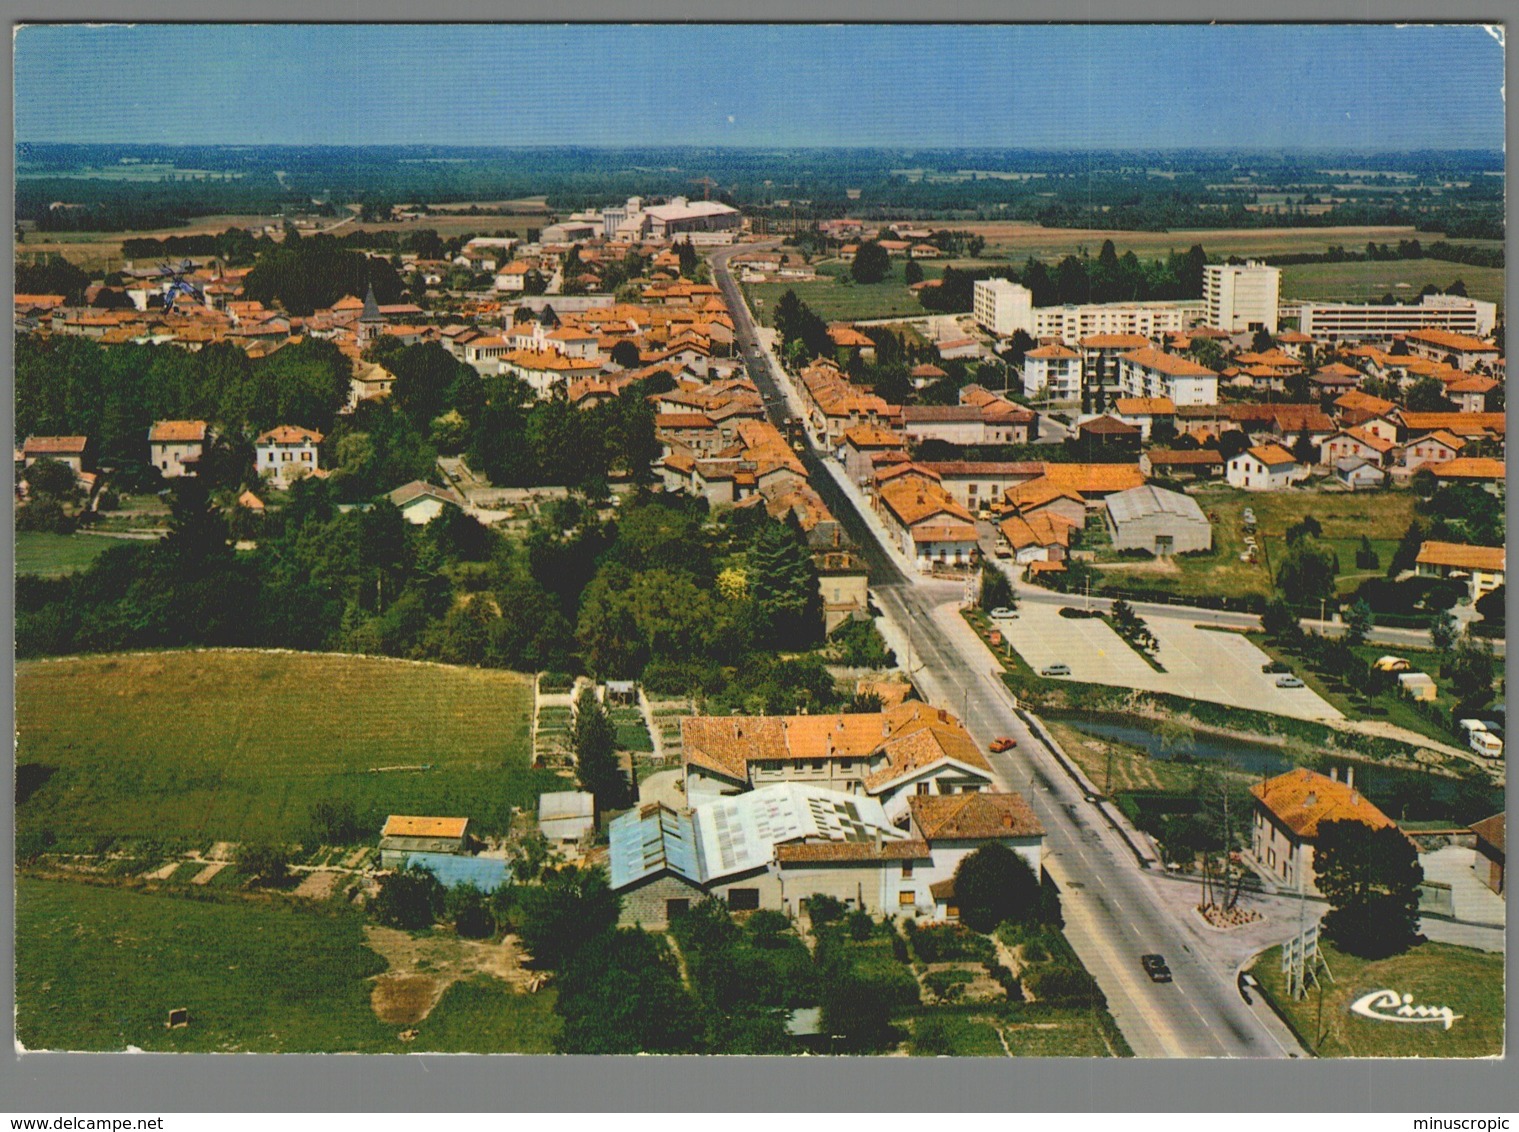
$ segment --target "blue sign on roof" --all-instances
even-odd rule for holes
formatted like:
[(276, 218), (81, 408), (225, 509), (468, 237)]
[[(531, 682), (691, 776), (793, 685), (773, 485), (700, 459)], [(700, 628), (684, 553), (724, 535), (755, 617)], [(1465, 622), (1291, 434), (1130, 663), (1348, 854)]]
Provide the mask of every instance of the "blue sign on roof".
[(472, 857), (439, 853), (418, 852), (407, 855), (406, 868), (420, 867), (432, 872), (446, 889), (470, 883), (485, 893), (511, 883), (509, 862), (500, 858)]

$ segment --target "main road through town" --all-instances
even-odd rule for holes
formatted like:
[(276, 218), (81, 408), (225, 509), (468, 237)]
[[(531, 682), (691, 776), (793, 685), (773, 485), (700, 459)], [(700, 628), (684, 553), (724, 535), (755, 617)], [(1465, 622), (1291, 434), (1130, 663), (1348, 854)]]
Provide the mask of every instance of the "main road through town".
[[(1138, 1056), (1148, 1057), (1283, 1057), (1298, 1053), (1289, 1038), (1267, 1024), (1244, 1003), (1235, 986), (1232, 972), (1209, 960), (1211, 930), (1178, 917), (1156, 894), (1155, 885), (1173, 883), (1153, 876), (1025, 725), (1004, 685), (992, 673), (992, 659), (974, 636), (935, 611), (954, 599), (958, 587), (906, 575), (817, 454), (809, 448), (800, 454), (815, 489), (852, 537), (869, 566), (876, 600), (887, 617), (910, 634), (908, 665), (914, 679), (934, 702), (958, 712), (983, 748), (996, 736), (1009, 736), (1017, 741), (1014, 750), (989, 757), (1006, 786), (1025, 795), (1046, 829), (1046, 868), (1060, 889), (1068, 939), (1104, 991), (1116, 1021)], [(783, 381), (757, 337), (752, 316), (726, 265), (737, 246), (716, 251), (711, 257), (712, 271), (735, 321), (735, 340), (776, 424), (791, 414)], [(1174, 983), (1152, 984), (1140, 967), (1141, 954), (1163, 953), (1174, 973)]]

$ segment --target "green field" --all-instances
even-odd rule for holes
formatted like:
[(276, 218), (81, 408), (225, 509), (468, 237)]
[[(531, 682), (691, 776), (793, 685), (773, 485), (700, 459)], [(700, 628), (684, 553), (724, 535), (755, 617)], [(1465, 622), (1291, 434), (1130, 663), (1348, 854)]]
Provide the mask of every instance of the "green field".
[[(1428, 941), (1399, 956), (1379, 961), (1362, 960), (1323, 945), (1333, 980), (1324, 982), (1321, 1023), (1319, 993), (1313, 988), (1306, 999), (1295, 1002), (1286, 997), (1278, 947), (1265, 952), (1252, 970), (1310, 1048), (1325, 1057), (1495, 1057), (1503, 1054), (1504, 966), (1503, 955)], [(1351, 1013), (1349, 1005), (1365, 994), (1384, 987), (1413, 995), (1415, 1004), (1448, 1007), (1463, 1016), (1447, 1031), (1441, 1025), (1382, 1022)]]
[[(1312, 514), (1323, 526), (1323, 538), (1334, 548), (1341, 564), (1336, 586), (1343, 595), (1368, 578), (1380, 577), (1412, 519), (1414, 499), (1411, 493), (1400, 491), (1326, 493), (1314, 491), (1249, 492), (1212, 486), (1196, 491), (1194, 498), (1213, 522), (1213, 551), (1101, 570), (1105, 588), (1139, 588), (1168, 591), (1179, 596), (1271, 594), (1272, 572), (1285, 549), (1285, 529)], [(1253, 565), (1239, 559), (1245, 548), (1241, 515), (1246, 507), (1253, 509), (1257, 522), (1255, 537), (1263, 553)], [(1375, 571), (1357, 570), (1354, 555), (1363, 534), (1369, 538), (1383, 566)], [(1099, 551), (1099, 566), (1103, 558), (1114, 558)]]
[[(774, 306), (788, 290), (826, 321), (851, 321), (898, 317), (920, 317), (933, 313), (924, 310), (915, 294), (908, 290), (904, 277), (905, 261), (893, 260), (890, 274), (879, 284), (858, 284), (848, 280), (848, 265), (840, 261), (822, 262), (816, 269), (829, 277), (810, 282), (744, 284), (744, 288), (752, 312), (764, 326), (773, 326)], [(942, 274), (942, 267), (935, 262), (922, 263), (925, 279), (935, 278)]]
[[(371, 1012), (368, 977), (386, 969), (385, 960), (364, 945), (361, 916), (346, 910), (311, 910), (289, 902), (207, 901), (22, 876), (18, 878), (16, 936), (17, 1034), (28, 1049), (189, 1051), (202, 1052), (241, 1051), (293, 1052), (401, 1050), (394, 1033)], [(171, 1031), (164, 1026), (170, 1008), (189, 1008), (191, 1026)]]
[(1470, 297), (1504, 305), (1504, 271), (1500, 268), (1481, 267), (1432, 259), (1286, 265), (1282, 268), (1281, 293), (1283, 299), (1373, 302), (1390, 293), (1402, 300), (1415, 299), (1426, 283), (1444, 288), (1457, 279), (1462, 280)]
[(16, 536), (16, 571), (18, 575), (60, 576), (84, 569), (103, 551), (118, 544), (118, 540), (82, 534), (63, 535), (38, 531), (17, 531)]
[(479, 833), (505, 833), (512, 805), (527, 806), (560, 779), (527, 769), (531, 681), (513, 673), (324, 654), (277, 654), (211, 650), (94, 656), (21, 663), (17, 669), (18, 833), (50, 831), (63, 843), (118, 837), (206, 844), (215, 840), (299, 838), (313, 801), (345, 798), (375, 830), (387, 813), (464, 815)]
[[(283, 900), (202, 899), (22, 876), (17, 883), (17, 1035), (28, 1049), (121, 1050), (128, 1046), (162, 1052), (550, 1052), (558, 1026), (552, 989), (533, 995), (515, 993), (503, 982), (484, 976), (451, 985), (408, 1043), (400, 1042), (397, 1027), (380, 1022), (371, 1006), (371, 977), (386, 970), (386, 961), (365, 944), (362, 916), (356, 910)], [(188, 1008), (190, 1026), (169, 1031), (164, 1024), (170, 1008)]]

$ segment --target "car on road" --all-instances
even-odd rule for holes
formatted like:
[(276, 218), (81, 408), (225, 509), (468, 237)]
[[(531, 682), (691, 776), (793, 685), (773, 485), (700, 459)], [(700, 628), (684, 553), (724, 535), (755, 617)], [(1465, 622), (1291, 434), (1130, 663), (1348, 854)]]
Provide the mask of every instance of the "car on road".
[(1040, 675), (1045, 677), (1062, 676), (1071, 676), (1071, 669), (1069, 665), (1064, 663), (1057, 663), (1046, 666), (1041, 669)]
[(1009, 737), (1004, 736), (996, 738), (988, 747), (994, 753), (1000, 753), (1012, 749), (1016, 746), (1015, 740)]
[(1254, 1004), (1250, 993), (1252, 989), (1259, 992), (1260, 985), (1254, 976), (1247, 972), (1241, 971), (1237, 981), (1239, 991), (1244, 1002), (1248, 1005)]
[(1279, 675), (1275, 682), (1277, 687), (1282, 688), (1301, 688), (1305, 687), (1304, 682), (1299, 678), (1291, 674)]
[(1168, 983), (1172, 981), (1173, 976), (1164, 958), (1159, 954), (1150, 953), (1141, 956), (1141, 965), (1152, 982), (1161, 983)]
[(1017, 619), (1017, 613), (1009, 607), (998, 607), (991, 610), (989, 615), (991, 619), (998, 620)]

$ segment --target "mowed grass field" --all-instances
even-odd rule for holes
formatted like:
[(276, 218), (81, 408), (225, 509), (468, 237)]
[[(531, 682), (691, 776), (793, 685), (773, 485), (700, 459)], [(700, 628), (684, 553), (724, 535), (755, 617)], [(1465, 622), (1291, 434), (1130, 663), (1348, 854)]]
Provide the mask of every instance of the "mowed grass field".
[[(1390, 959), (1370, 961), (1347, 955), (1326, 944), (1324, 950), (1334, 981), (1325, 983), (1320, 1027), (1318, 990), (1311, 987), (1307, 999), (1295, 1002), (1286, 996), (1279, 947), (1265, 952), (1252, 971), (1291, 1020), (1295, 1029), (1323, 1057), (1497, 1057), (1504, 1052), (1504, 964), (1503, 955), (1429, 941)], [(1415, 1024), (1372, 1020), (1350, 1012), (1350, 1005), (1365, 994), (1384, 988), (1412, 995), (1414, 1004), (1433, 1007), (1446, 1006), (1461, 1016), (1448, 1031), (1439, 1023)]]
[(15, 549), (16, 553), (15, 570), (18, 575), (34, 575), (54, 577), (84, 569), (103, 551), (118, 543), (113, 539), (83, 534), (62, 535), (39, 531), (17, 531)]
[(1442, 238), (1439, 234), (1419, 232), (1409, 226), (1367, 226), (1306, 228), (1180, 229), (1165, 232), (1089, 229), (1050, 229), (1026, 222), (996, 221), (943, 221), (924, 224), (930, 227), (947, 227), (980, 235), (988, 241), (984, 253), (1010, 255), (1021, 261), (1031, 254), (1044, 260), (1085, 253), (1095, 257), (1105, 240), (1112, 239), (1119, 256), (1132, 249), (1141, 260), (1161, 257), (1171, 250), (1182, 252), (1199, 243), (1213, 259), (1229, 255), (1252, 256), (1325, 252), (1331, 245), (1362, 251), (1368, 241), (1396, 244), (1399, 239), (1417, 238), (1426, 243)]
[[(130, 1046), (152, 1052), (551, 1052), (558, 1025), (552, 989), (535, 995), (518, 994), (501, 981), (482, 976), (451, 986), (408, 1044), (399, 1040), (399, 1027), (380, 1022), (371, 1006), (371, 977), (387, 970), (386, 961), (365, 944), (362, 912), (341, 906), (314, 906), (284, 899), (188, 899), (182, 896), (24, 876), (18, 878), (16, 934), (17, 1034), (29, 1050), (122, 1050)], [(169, 1031), (164, 1025), (170, 1008), (189, 1009), (190, 1026)]]
[(527, 769), (531, 683), (519, 674), (323, 654), (284, 654), (211, 650), (92, 656), (21, 663), (16, 674), (18, 793), (17, 832), (50, 831), (62, 841), (111, 837), (197, 842), (300, 838), (314, 801), (345, 799), (377, 830), (387, 812), (468, 816), (479, 833), (505, 833), (512, 805), (532, 806), (538, 793), (563, 783), (557, 776)]
[(1283, 299), (1374, 302), (1390, 292), (1402, 300), (1413, 300), (1427, 283), (1443, 289), (1457, 279), (1462, 280), (1470, 297), (1504, 306), (1504, 270), (1497, 268), (1481, 267), (1432, 259), (1288, 265), (1282, 268), (1281, 293)]
[[(1106, 586), (1118, 588), (1129, 586), (1166, 590), (1181, 596), (1208, 594), (1270, 594), (1274, 570), (1286, 548), (1285, 529), (1311, 514), (1322, 524), (1323, 538), (1337, 551), (1340, 567), (1336, 585), (1342, 594), (1353, 590), (1367, 578), (1383, 576), (1390, 559), (1413, 516), (1414, 497), (1407, 491), (1349, 492), (1331, 493), (1299, 489), (1277, 492), (1247, 492), (1231, 488), (1210, 486), (1195, 493), (1197, 502), (1213, 521), (1213, 552), (1175, 557), (1169, 564), (1144, 562), (1136, 566), (1101, 570)], [(1258, 524), (1254, 536), (1263, 552), (1254, 564), (1239, 560), (1245, 548), (1242, 515), (1246, 507), (1253, 509)], [(1379, 557), (1380, 569), (1359, 570), (1354, 559), (1362, 534), (1369, 538)]]
[[(848, 264), (836, 260), (817, 264), (818, 273), (827, 277), (809, 282), (759, 283), (744, 284), (751, 310), (762, 325), (773, 326), (774, 307), (787, 290), (794, 291), (797, 297), (826, 321), (851, 321), (898, 317), (921, 317), (932, 313), (922, 307), (915, 293), (909, 291), (904, 277), (905, 261), (893, 259), (889, 276), (876, 284), (857, 284), (848, 278)], [(943, 268), (935, 262), (923, 262), (924, 279), (942, 276)]]

